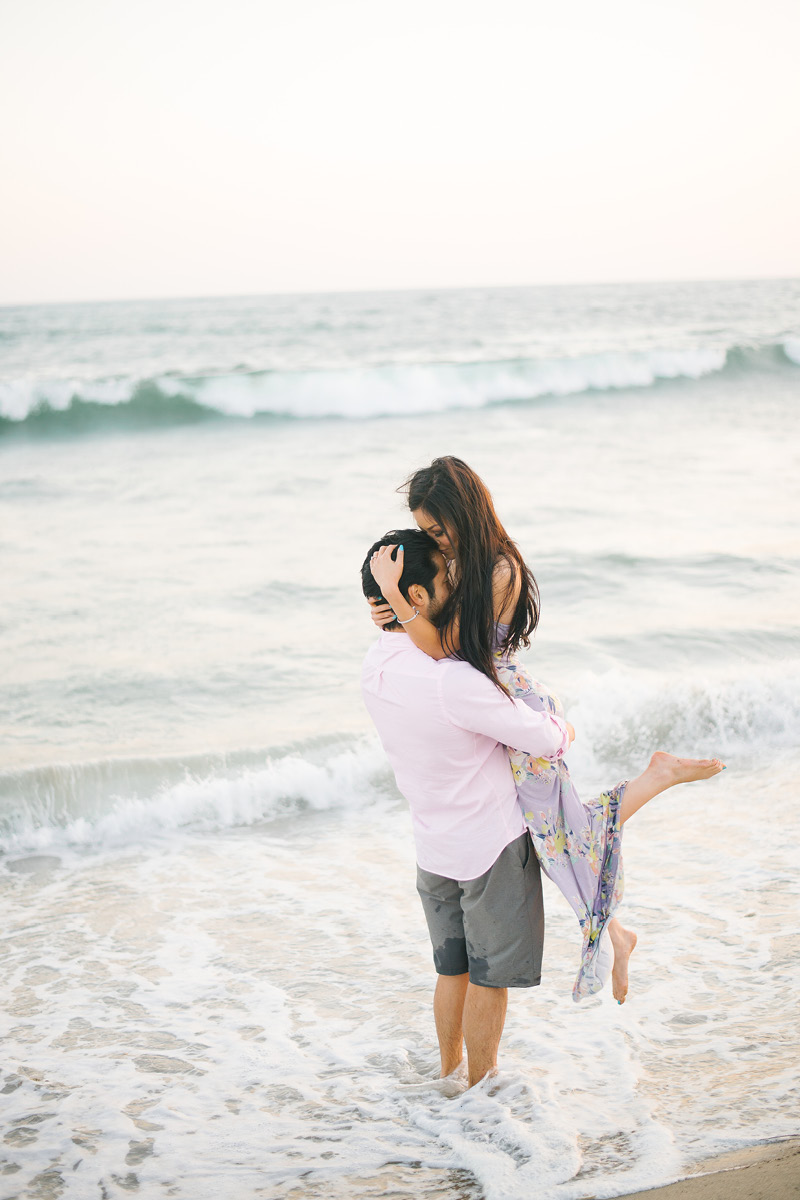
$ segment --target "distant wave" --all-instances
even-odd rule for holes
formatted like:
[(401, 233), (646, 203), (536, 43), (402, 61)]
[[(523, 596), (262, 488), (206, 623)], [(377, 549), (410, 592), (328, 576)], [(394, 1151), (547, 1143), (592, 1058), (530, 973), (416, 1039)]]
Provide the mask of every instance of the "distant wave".
[(604, 391), (651, 387), (663, 380), (693, 380), (724, 371), (736, 374), (800, 366), (800, 338), (770, 346), (615, 352), (561, 359), (522, 359), (461, 364), (431, 363), (357, 367), (307, 371), (245, 371), (218, 375), (188, 376), (166, 375), (151, 379), (57, 380), (24, 380), (0, 382), (0, 433), (22, 426), (33, 432), (84, 431), (106, 427), (145, 427), (225, 418), (362, 419), (393, 415), (416, 415)]

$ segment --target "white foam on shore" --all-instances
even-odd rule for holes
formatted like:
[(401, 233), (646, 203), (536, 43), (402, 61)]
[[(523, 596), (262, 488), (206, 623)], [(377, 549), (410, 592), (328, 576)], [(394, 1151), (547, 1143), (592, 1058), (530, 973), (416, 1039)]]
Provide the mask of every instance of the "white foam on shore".
[(681, 788), (669, 801), (654, 803), (625, 834), (627, 889), (623, 916), (639, 930), (629, 1002), (621, 1009), (605, 994), (574, 1007), (569, 994), (580, 939), (574, 917), (558, 893), (547, 885), (548, 929), (543, 986), (511, 996), (498, 1076), (471, 1092), (437, 1081), (430, 951), (414, 888), (413, 853), (405, 811), (321, 813), (274, 839), (266, 828), (193, 835), (149, 853), (115, 853), (36, 876), (18, 873), (3, 883), (12, 905), (6, 931), (5, 982), (15, 1015), (3, 1062), (4, 1122), (31, 1133), (7, 1147), (23, 1195), (46, 1163), (65, 1200), (78, 1200), (116, 1179), (148, 1196), (169, 1188), (185, 1200), (301, 1194), (321, 1200), (352, 1200), (392, 1192), (430, 1198), (474, 1192), (490, 1200), (581, 1200), (586, 1196), (610, 1197), (668, 1181), (706, 1155), (798, 1131), (790, 1084), (799, 1047), (784, 1018), (798, 974), (796, 940), (797, 882), (792, 863), (799, 808), (780, 777), (770, 780), (758, 805), (784, 832), (778, 849), (741, 849), (754, 822), (755, 776)]

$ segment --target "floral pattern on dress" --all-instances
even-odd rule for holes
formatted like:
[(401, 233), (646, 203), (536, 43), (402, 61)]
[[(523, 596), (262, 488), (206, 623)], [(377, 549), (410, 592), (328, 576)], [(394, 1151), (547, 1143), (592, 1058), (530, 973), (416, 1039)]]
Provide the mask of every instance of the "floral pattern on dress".
[[(601, 935), (621, 900), (624, 883), (621, 849), (620, 803), (626, 784), (622, 783), (585, 803), (580, 800), (564, 761), (536, 758), (521, 750), (507, 748), (521, 808), (543, 871), (561, 890), (578, 917), (583, 937), (580, 964), (572, 993), (575, 1002), (602, 989), (603, 981), (598, 973)], [(560, 700), (526, 671), (519, 663), (496, 652), (497, 675), (511, 695), (539, 711), (546, 711), (564, 717)]]

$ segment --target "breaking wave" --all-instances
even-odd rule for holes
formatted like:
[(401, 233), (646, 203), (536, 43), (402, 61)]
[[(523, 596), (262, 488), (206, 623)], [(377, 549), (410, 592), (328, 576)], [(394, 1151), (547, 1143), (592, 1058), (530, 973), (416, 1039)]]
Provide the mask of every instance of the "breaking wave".
[(261, 417), (307, 420), (326, 418), (363, 419), (395, 415), (418, 415), (606, 391), (653, 387), (663, 380), (694, 380), (723, 371), (736, 374), (769, 370), (793, 370), (800, 362), (800, 339), (790, 339), (773, 346), (613, 352), (559, 359), (522, 359), (476, 363), (435, 363), (372, 366), (306, 371), (246, 371), (196, 376), (163, 375), (152, 379), (119, 378), (92, 380), (21, 380), (0, 382), (0, 433), (22, 428), (32, 432), (89, 432), (95, 429), (173, 425), (213, 419), (251, 419)]
[(110, 759), (36, 767), (0, 773), (0, 854), (80, 847), (119, 846), (185, 829), (214, 830), (259, 824), (292, 814), (340, 809), (373, 801), (392, 780), (377, 739), (363, 739), (323, 758), (318, 744), (311, 750), (297, 750), (272, 757), (264, 753), (232, 757), (208, 755), (189, 759)]
[[(128, 846), (184, 830), (207, 831), (238, 828), (293, 817), (381, 806), (399, 800), (391, 772), (376, 736), (319, 740), (271, 754), (263, 751), (181, 758), (106, 759), (69, 764), (60, 763), (0, 772), (0, 855)], [(577, 696), (567, 699), (567, 716), (575, 723), (579, 736), (570, 752), (570, 765), (585, 794), (643, 766), (656, 748), (699, 757), (721, 755), (734, 769), (759, 770), (796, 751), (800, 734), (800, 674), (759, 671), (725, 679), (653, 681), (624, 670), (585, 675)]]

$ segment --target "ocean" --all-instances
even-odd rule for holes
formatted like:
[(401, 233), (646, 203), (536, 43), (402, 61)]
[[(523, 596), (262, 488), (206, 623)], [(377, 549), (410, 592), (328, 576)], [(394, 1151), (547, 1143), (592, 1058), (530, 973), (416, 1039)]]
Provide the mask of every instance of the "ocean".
[[(24, 1200), (179, 1197), (195, 1200), (378, 1200), (587, 1200), (669, 1182), (718, 1153), (800, 1133), (798, 794), (800, 711), (800, 280), (307, 295), (30, 306), (0, 309), (0, 732), (0, 893), (3, 917), (0, 1197)], [(545, 881), (547, 928), (542, 986), (511, 994), (498, 1075), (470, 1092), (440, 1081), (430, 1001), (435, 974), (414, 876), (410, 821), (360, 699), (360, 663), (375, 633), (360, 593), (360, 565), (370, 544), (388, 529), (411, 524), (398, 486), (437, 454), (458, 454), (480, 473), (541, 586), (542, 620), (525, 662), (560, 695), (578, 734), (568, 762), (586, 796), (642, 770), (654, 749), (725, 759), (726, 773), (659, 796), (625, 828), (625, 922), (639, 932), (626, 1005), (603, 993), (575, 1006), (570, 994), (580, 946), (579, 928), (561, 895)]]

